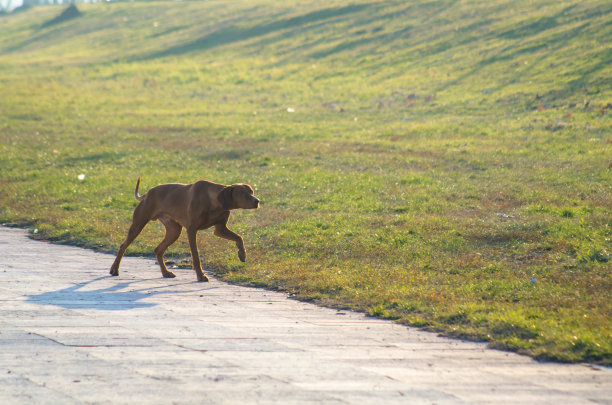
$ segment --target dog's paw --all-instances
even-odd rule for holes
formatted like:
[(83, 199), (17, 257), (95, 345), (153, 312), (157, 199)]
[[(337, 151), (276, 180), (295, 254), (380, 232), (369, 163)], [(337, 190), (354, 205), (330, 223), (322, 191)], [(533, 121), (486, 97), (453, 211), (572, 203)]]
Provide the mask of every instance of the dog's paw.
[(209, 280), (207, 276), (203, 274), (198, 274), (198, 282), (209, 282)]
[(163, 272), (162, 274), (164, 278), (175, 278), (176, 276), (173, 272), (169, 271), (165, 271), (167, 272)]
[(246, 252), (242, 250), (239, 250), (238, 252), (238, 256), (241, 262), (246, 262)]
[(118, 268), (111, 268), (109, 274), (113, 276), (118, 276), (119, 274)]

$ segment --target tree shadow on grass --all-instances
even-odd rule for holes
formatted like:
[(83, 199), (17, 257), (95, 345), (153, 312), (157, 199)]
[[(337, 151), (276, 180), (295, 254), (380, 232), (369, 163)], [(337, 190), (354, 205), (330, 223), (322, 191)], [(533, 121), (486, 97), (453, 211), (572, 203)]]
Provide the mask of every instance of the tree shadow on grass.
[(75, 4), (71, 4), (65, 9), (64, 9), (62, 13), (53, 19), (46, 22), (42, 25), (43, 28), (48, 27), (59, 24), (72, 19), (80, 17), (82, 14), (77, 8)]
[(243, 27), (231, 25), (210, 33), (186, 43), (180, 44), (165, 50), (148, 55), (143, 59), (153, 59), (162, 57), (182, 55), (194, 51), (205, 51), (214, 48), (253, 38), (261, 37), (276, 31), (293, 30), (306, 25), (321, 22), (326, 22), (365, 10), (370, 4), (357, 4), (340, 7), (331, 7), (314, 11), (301, 15), (289, 18), (275, 20), (271, 22), (248, 27)]
[(104, 280), (108, 280), (113, 276), (105, 276), (83, 282), (70, 287), (27, 297), (27, 301), (40, 305), (52, 305), (69, 309), (94, 309), (108, 311), (114, 311), (153, 307), (159, 304), (152, 302), (143, 302), (145, 299), (161, 295), (171, 295), (195, 293), (213, 289), (219, 287), (210, 287), (198, 288), (190, 290), (172, 289), (181, 285), (196, 284), (196, 282), (164, 285), (137, 289), (132, 287), (138, 283), (145, 282), (151, 280), (123, 281), (110, 286), (96, 289), (87, 288), (92, 284)]

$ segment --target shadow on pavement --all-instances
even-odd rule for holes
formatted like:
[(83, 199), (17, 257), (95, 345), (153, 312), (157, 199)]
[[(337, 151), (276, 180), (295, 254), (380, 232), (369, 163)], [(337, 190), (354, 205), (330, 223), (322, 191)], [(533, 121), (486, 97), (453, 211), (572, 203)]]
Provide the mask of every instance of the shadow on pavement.
[(195, 282), (149, 287), (138, 289), (132, 287), (136, 284), (151, 280), (124, 281), (118, 282), (112, 286), (96, 289), (89, 288), (96, 282), (113, 278), (112, 276), (104, 276), (66, 288), (27, 297), (27, 301), (40, 305), (53, 305), (69, 309), (80, 308), (117, 311), (118, 310), (128, 310), (138, 308), (146, 308), (156, 306), (156, 302), (142, 302), (148, 298), (159, 295), (170, 295), (196, 293), (217, 288), (213, 287), (199, 288), (191, 290), (180, 290), (172, 288), (182, 285), (199, 284)]

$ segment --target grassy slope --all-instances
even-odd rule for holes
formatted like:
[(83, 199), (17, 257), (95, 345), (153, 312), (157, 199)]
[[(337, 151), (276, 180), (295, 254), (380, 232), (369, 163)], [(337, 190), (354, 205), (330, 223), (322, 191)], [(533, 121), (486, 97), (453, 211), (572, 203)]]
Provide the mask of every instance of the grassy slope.
[[(124, 236), (135, 202), (131, 194), (137, 175), (143, 175), (143, 189), (160, 183), (205, 178), (226, 183), (249, 182), (265, 204), (259, 212), (236, 212), (230, 226), (245, 237), (250, 261), (240, 266), (233, 246), (202, 231), (201, 250), (209, 267), (226, 280), (283, 289), (327, 305), (350, 308), (463, 337), (481, 339), (543, 359), (612, 363), (611, 207), (610, 126), (612, 7), (607, 1), (439, 1), (332, 2), (324, 1), (279, 2), (258, 0), (229, 2), (168, 2), (83, 5), (81, 18), (43, 27), (60, 12), (56, 7), (40, 7), (0, 18), (0, 146), (0, 220), (37, 228), (39, 237), (114, 251)], [(129, 252), (149, 255), (161, 236), (161, 225), (150, 225)], [(166, 255), (179, 263), (189, 255), (184, 237)], [(196, 277), (188, 270), (179, 277)]]

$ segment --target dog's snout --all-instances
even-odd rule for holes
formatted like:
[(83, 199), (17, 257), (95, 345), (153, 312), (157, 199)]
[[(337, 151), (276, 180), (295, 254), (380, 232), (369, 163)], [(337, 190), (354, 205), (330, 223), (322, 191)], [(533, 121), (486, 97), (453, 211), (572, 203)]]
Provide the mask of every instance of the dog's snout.
[(253, 198), (253, 202), (256, 208), (257, 207), (258, 207), (260, 203), (260, 200), (258, 198), (254, 197)]

